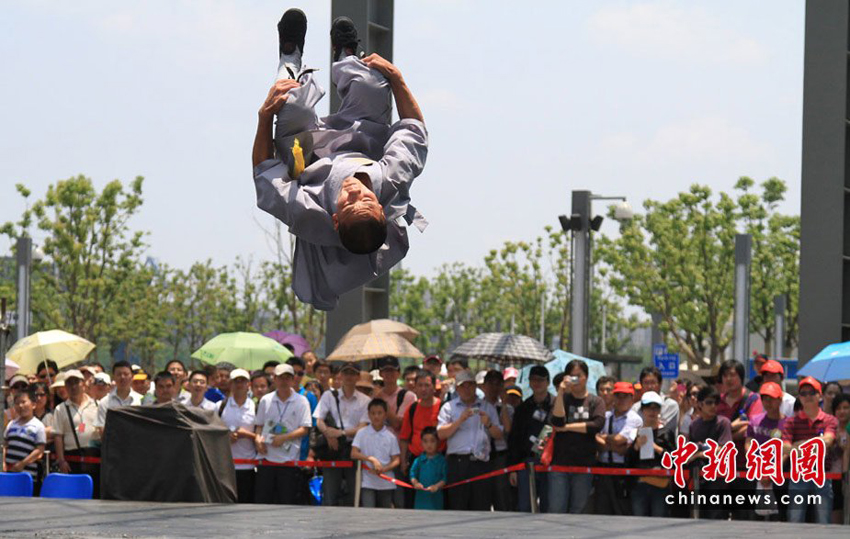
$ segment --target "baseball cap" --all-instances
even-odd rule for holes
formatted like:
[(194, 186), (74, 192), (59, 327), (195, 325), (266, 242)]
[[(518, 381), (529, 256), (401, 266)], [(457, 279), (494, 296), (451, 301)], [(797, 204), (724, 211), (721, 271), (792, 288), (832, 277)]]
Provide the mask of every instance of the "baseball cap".
[(822, 388), (820, 383), (815, 378), (811, 377), (807, 377), (799, 382), (798, 388), (802, 388), (803, 385), (809, 385), (815, 389), (818, 394), (822, 394)]
[(393, 356), (386, 356), (386, 357), (378, 359), (377, 364), (378, 371), (388, 368), (400, 370), (399, 359)]
[(548, 380), (550, 377), (548, 369), (542, 365), (533, 365), (529, 371), (529, 377), (533, 376), (546, 378)]
[(509, 368), (504, 369), (503, 374), (504, 379), (513, 378), (518, 378), (519, 376), (519, 372), (516, 368), (512, 367), (507, 367)]
[(281, 376), (287, 374), (294, 376), (294, 370), (292, 366), (288, 364), (285, 363), (275, 366), (274, 373), (275, 376)]
[(148, 375), (144, 372), (138, 372), (134, 374), (133, 379), (135, 381), (143, 381), (148, 379)]
[(423, 363), (427, 363), (433, 361), (435, 361), (441, 364), (443, 363), (442, 359), (438, 356), (436, 355), (432, 355), (427, 357), (426, 357)]
[(78, 369), (82, 372), (87, 372), (92, 375), (94, 376), (94, 375), (98, 374), (99, 371), (94, 367), (89, 365), (85, 365)]
[(767, 382), (762, 384), (759, 390), (760, 395), (779, 399), (783, 397), (783, 392), (780, 386), (774, 382)]
[(94, 375), (94, 383), (96, 384), (111, 385), (112, 381), (111, 382), (111, 377), (106, 373), (100, 372)]
[(49, 388), (54, 389), (65, 386), (66, 373), (60, 372), (54, 377), (53, 382)]
[(84, 381), (84, 377), (80, 370), (74, 369), (72, 369), (65, 372), (65, 376), (64, 380), (66, 381), (72, 378), (77, 378)]
[(657, 392), (653, 391), (648, 391), (643, 394), (641, 398), (641, 405), (644, 406), (648, 405), (653, 404), (660, 406), (664, 403), (661, 397)]
[(455, 376), (455, 381), (456, 385), (460, 385), (464, 383), (469, 382), (475, 383), (476, 379), (472, 373), (467, 370), (460, 370)]
[(480, 385), (484, 383), (487, 373), (488, 372), (483, 370), (476, 373), (475, 377), (475, 381), (476, 385)]
[(506, 394), (511, 395), (511, 394), (519, 397), (522, 398), (523, 396), (522, 390), (518, 386), (514, 385), (507, 387)]
[[(635, 394), (634, 388), (632, 384), (628, 382), (616, 382), (613, 389), (613, 393), (621, 393), (633, 395)], [(654, 393), (653, 391), (649, 393)], [(643, 404), (643, 398), (642, 401)]]
[(762, 367), (761, 370), (762, 373), (772, 373), (779, 374), (784, 376), (784, 370), (782, 366), (778, 361), (774, 360), (767, 360)]
[(24, 384), (29, 385), (29, 381), (27, 377), (20, 374), (15, 374), (9, 381), (9, 387), (11, 387), (18, 383), (19, 383), (23, 382)]
[(250, 380), (250, 374), (246, 370), (239, 368), (232, 370), (230, 374), (230, 380), (234, 380), (241, 377)]
[(355, 372), (356, 373), (360, 373), (361, 371), (360, 365), (356, 363), (346, 362), (348, 363), (343, 364), (341, 368), (340, 367), (340, 372), (351, 371)]

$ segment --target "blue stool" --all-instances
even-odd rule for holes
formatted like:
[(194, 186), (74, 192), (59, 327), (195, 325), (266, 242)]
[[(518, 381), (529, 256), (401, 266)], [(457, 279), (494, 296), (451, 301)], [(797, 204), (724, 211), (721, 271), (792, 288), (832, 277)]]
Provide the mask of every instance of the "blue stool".
[(40, 496), (46, 498), (87, 499), (91, 499), (93, 495), (93, 481), (91, 476), (86, 474), (74, 474), (50, 473), (45, 479), (41, 488)]
[(0, 473), (0, 496), (9, 496), (32, 497), (33, 493), (33, 481), (32, 477), (29, 473), (21, 472), (16, 473)]

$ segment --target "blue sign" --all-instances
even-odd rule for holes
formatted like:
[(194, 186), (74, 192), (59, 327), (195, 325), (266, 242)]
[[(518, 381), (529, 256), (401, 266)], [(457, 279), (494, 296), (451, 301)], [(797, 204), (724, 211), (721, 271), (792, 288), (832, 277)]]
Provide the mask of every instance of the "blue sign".
[[(782, 365), (785, 372), (785, 379), (797, 379), (798, 359), (779, 359), (778, 362)], [(748, 379), (751, 380), (757, 376), (754, 364), (754, 359), (750, 358), (748, 361)]]
[(653, 359), (667, 354), (668, 349), (666, 344), (653, 344)]
[(674, 353), (670, 354), (666, 353), (654, 357), (655, 366), (661, 371), (662, 377), (666, 379), (674, 379), (678, 378), (680, 365), (679, 353)]

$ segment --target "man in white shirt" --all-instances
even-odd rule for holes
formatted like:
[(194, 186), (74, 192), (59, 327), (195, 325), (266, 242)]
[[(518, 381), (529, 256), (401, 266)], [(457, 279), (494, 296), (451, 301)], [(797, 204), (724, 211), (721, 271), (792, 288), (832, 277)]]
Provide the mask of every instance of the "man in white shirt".
[[(633, 384), (626, 382), (615, 382), (612, 390), (613, 410), (606, 411), (603, 429), (595, 435), (600, 466), (617, 467), (625, 467), (625, 455), (631, 445), (635, 440), (643, 422), (641, 415), (631, 409), (634, 396)], [(629, 514), (627, 483), (622, 478), (613, 476), (597, 476), (596, 481), (596, 513), (618, 515)]]
[[(254, 430), (256, 412), (253, 400), (248, 397), (249, 382), (250, 374), (242, 369), (235, 369), (230, 373), (231, 385), (231, 396), (225, 399), (219, 409), (219, 414), (222, 420), (230, 429), (232, 458), (250, 460), (256, 459), (256, 451), (255, 442), (257, 435)], [(253, 503), (255, 491), (255, 466), (251, 464), (235, 464), (237, 487), (237, 499), (239, 503)]]
[[(368, 414), (367, 410), (370, 398), (355, 389), (360, 375), (360, 367), (355, 363), (345, 363), (340, 370), (342, 381), (341, 390), (329, 390), (323, 394), (314, 413), (318, 430), (327, 438), (328, 448), (328, 455), (317, 455), (319, 459), (350, 460), (351, 444), (356, 433), (368, 423)], [(326, 468), (323, 473), (323, 506), (353, 506), (356, 471), (352, 468)]]
[(99, 464), (66, 461), (65, 456), (77, 458), (99, 456), (100, 436), (95, 426), (98, 415), (98, 406), (95, 400), (86, 394), (83, 374), (78, 369), (65, 372), (65, 386), (68, 392), (68, 399), (59, 405), (54, 412), (54, 442), (58, 465), (62, 473), (85, 473), (91, 475), (94, 482), (94, 497), (99, 498)]
[[(503, 432), (496, 409), (493, 405), (476, 395), (475, 377), (468, 370), (461, 370), (455, 376), (455, 384), (457, 396), (443, 406), (439, 412), (437, 429), (440, 440), (447, 440), (447, 482), (452, 483), (490, 472), (489, 460), (491, 448), (491, 439), (498, 440), (503, 438)], [(449, 495), (448, 508), (455, 510), (467, 510), (490, 511), (492, 494), (488, 481), (480, 481), (455, 487)]]
[(98, 431), (101, 438), (105, 427), (107, 412), (110, 409), (125, 406), (136, 406), (141, 405), (143, 396), (132, 390), (132, 383), (133, 377), (131, 364), (126, 361), (118, 361), (113, 365), (112, 372), (112, 377), (115, 383), (115, 388), (105, 397), (99, 402), (98, 407), (97, 419), (94, 425)]
[[(256, 451), (263, 459), (272, 463), (283, 463), (297, 461), (300, 451), (300, 439), (307, 435), (312, 424), (309, 403), (305, 397), (293, 391), (294, 375), (293, 366), (286, 364), (279, 364), (274, 369), (276, 391), (266, 395), (259, 401), (254, 423)], [(300, 481), (300, 471), (295, 467), (269, 466), (260, 465), (256, 478), (255, 501), (261, 503), (292, 504), (298, 499)]]
[[(775, 360), (767, 360), (761, 368), (762, 383), (770, 382), (774, 382), (781, 388), (783, 387), (784, 369), (781, 363)], [(791, 417), (795, 415), (794, 408), (796, 398), (783, 390), (782, 402), (780, 406), (780, 411), (783, 416), (787, 417)]]
[(217, 405), (205, 397), (208, 386), (208, 376), (206, 372), (202, 370), (196, 370), (191, 372), (188, 382), (189, 384), (189, 396), (182, 401), (184, 405), (190, 408), (200, 408), (207, 411), (214, 411), (218, 409)]

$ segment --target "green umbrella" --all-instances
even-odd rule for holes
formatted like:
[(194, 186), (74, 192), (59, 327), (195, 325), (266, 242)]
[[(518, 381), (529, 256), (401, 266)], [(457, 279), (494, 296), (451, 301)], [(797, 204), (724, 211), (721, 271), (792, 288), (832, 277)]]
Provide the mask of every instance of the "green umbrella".
[(191, 355), (191, 357), (212, 365), (220, 362), (228, 362), (240, 368), (250, 371), (262, 368), (264, 363), (274, 360), (282, 363), (293, 356), (291, 351), (274, 340), (257, 333), (237, 332), (220, 334), (210, 340)]

